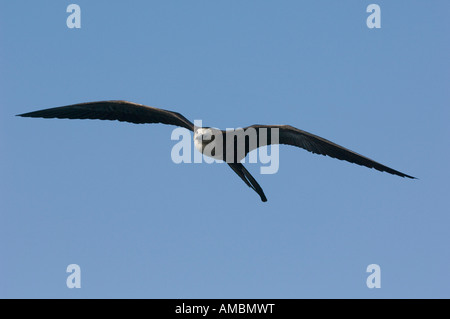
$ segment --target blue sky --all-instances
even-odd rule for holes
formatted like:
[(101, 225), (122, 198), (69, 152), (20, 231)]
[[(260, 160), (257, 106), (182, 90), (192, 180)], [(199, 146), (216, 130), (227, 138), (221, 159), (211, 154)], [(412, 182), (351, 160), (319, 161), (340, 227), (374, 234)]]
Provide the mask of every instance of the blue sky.
[[(449, 204), (449, 83), (449, 1), (376, 1), (86, 1), (81, 1), (81, 30), (66, 27), (68, 1), (0, 1), (0, 298), (449, 298)], [(280, 169), (275, 175), (259, 175), (259, 164), (246, 164), (267, 195), (266, 204), (224, 164), (173, 164), (170, 155), (174, 143), (170, 138), (173, 127), (161, 125), (136, 125), (109, 121), (53, 120), (18, 118), (16, 114), (75, 103), (113, 99), (122, 99), (180, 112), (191, 120), (201, 119), (204, 125), (225, 128), (262, 124), (289, 124), (331, 140), (420, 180), (409, 180), (286, 146), (280, 147)], [(77, 263), (81, 268), (81, 289), (66, 288), (66, 266)], [(368, 29), (366, 7), (373, 2), (381, 7), (381, 29)], [(368, 289), (366, 266), (377, 263), (381, 268), (381, 288)]]

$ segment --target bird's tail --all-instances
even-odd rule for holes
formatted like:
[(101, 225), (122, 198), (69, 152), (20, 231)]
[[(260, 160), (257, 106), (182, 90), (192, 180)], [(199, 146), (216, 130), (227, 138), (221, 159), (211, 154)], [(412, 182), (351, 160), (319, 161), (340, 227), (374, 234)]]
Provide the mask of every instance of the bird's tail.
[(258, 193), (261, 198), (262, 201), (266, 203), (267, 199), (262, 189), (255, 179), (254, 178), (247, 170), (242, 163), (228, 163), (228, 164), (239, 177), (251, 188), (256, 192)]

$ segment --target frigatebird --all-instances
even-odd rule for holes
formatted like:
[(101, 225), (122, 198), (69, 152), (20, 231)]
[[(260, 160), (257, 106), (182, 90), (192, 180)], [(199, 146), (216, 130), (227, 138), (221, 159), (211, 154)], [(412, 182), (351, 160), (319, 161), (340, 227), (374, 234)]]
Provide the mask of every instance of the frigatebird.
[[(258, 147), (274, 144), (284, 144), (299, 147), (316, 154), (325, 155), (338, 159), (406, 178), (414, 179), (416, 178), (388, 167), (321, 137), (288, 125), (254, 125), (243, 128), (244, 132), (253, 131), (257, 136), (256, 142), (252, 143), (246, 134), (241, 153), (239, 149), (240, 145), (236, 140), (236, 135), (229, 135), (228, 132), (208, 127), (198, 127), (179, 113), (122, 100), (114, 100), (83, 103), (46, 109), (17, 115), (23, 117), (71, 119), (86, 119), (115, 120), (137, 124), (152, 123), (162, 123), (186, 128), (194, 133), (194, 143), (197, 150), (210, 157), (224, 160), (243, 181), (258, 194), (263, 202), (268, 201), (261, 187), (244, 166), (241, 161), (247, 154)], [(222, 144), (208, 149), (222, 149), (221, 152), (206, 154), (204, 151), (207, 146), (218, 142), (217, 136), (222, 137)], [(232, 145), (233, 155), (229, 158), (225, 155), (230, 153), (229, 145)], [(264, 133), (266, 140), (261, 141), (260, 135)], [(231, 143), (227, 144), (227, 136), (229, 141), (233, 139)], [(273, 137), (275, 131), (278, 138)]]

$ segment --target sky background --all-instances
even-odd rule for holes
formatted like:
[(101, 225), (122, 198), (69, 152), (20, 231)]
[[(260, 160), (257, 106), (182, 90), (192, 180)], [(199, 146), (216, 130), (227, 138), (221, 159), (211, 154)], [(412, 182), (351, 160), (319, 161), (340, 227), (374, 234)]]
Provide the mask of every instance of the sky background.
[[(450, 298), (449, 201), (450, 74), (449, 1), (265, 1), (0, 1), (0, 298)], [(16, 114), (75, 103), (115, 99), (122, 99), (180, 112), (192, 121), (199, 118), (207, 126), (227, 128), (259, 124), (289, 124), (328, 139), (418, 179), (409, 180), (287, 146), (280, 146), (280, 169), (275, 175), (259, 175), (260, 164), (246, 164), (269, 198), (266, 204), (224, 164), (173, 164), (170, 155), (175, 142), (169, 138), (174, 127), (162, 125), (135, 125), (121, 122), (19, 118)], [(77, 263), (81, 268), (81, 289), (66, 288), (66, 266)], [(67, 6), (73, 2), (81, 6), (81, 29), (66, 28)], [(367, 266), (374, 263), (381, 266), (381, 289), (370, 289), (366, 286)], [(381, 6), (381, 29), (368, 29), (366, 7), (373, 2)]]

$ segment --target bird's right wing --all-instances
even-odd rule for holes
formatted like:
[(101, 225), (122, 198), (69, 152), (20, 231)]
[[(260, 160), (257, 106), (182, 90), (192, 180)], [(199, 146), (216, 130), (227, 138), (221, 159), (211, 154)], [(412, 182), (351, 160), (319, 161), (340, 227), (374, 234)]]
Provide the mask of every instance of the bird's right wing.
[(149, 123), (161, 123), (170, 125), (174, 125), (186, 128), (192, 131), (194, 130), (194, 124), (187, 119), (182, 115), (178, 113), (148, 106), (131, 102), (118, 100), (116, 101), (104, 101), (83, 103), (46, 109), (17, 115), (23, 117), (46, 118), (75, 119), (88, 119), (111, 120), (116, 120), (138, 124)]

